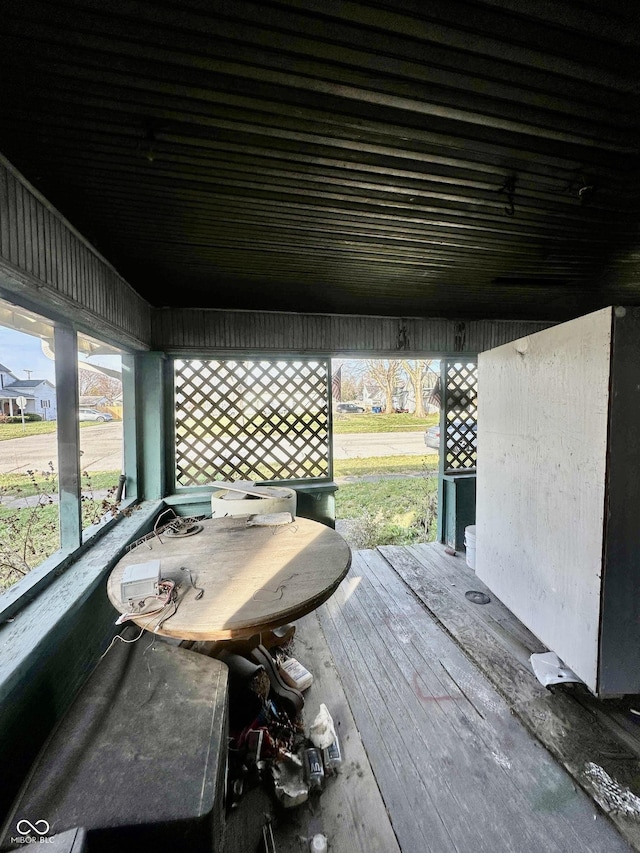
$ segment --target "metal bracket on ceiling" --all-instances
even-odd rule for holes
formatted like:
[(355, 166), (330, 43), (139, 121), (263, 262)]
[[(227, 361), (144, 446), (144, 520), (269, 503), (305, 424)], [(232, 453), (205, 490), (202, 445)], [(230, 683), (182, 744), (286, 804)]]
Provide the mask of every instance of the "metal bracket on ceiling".
[(514, 200), (516, 188), (516, 175), (511, 175), (505, 179), (503, 186), (497, 191), (500, 193), (505, 193), (507, 196), (507, 204), (505, 208), (505, 213), (509, 216), (514, 216), (515, 210)]
[(596, 186), (592, 180), (587, 178), (584, 173), (580, 172), (575, 174), (573, 178), (568, 183), (565, 189), (573, 194), (575, 194), (580, 204), (584, 206), (590, 203), (596, 190)]
[(399, 324), (398, 329), (396, 345), (396, 350), (409, 350), (409, 339), (406, 326)]
[(163, 127), (161, 122), (152, 118), (147, 118), (143, 123), (144, 138), (138, 144), (137, 149), (149, 163), (153, 163), (156, 158), (157, 153), (156, 144), (158, 140), (158, 134)]

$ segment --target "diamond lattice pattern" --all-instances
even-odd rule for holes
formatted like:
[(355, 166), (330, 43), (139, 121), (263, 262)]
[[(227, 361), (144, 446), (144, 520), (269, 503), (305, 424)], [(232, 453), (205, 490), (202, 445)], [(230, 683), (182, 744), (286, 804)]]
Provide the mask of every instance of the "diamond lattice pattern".
[(473, 363), (449, 363), (447, 367), (446, 384), (446, 470), (475, 469), (476, 465), (477, 401), (477, 365)]
[(324, 361), (225, 361), (181, 360), (175, 362), (175, 399), (176, 483), (182, 486), (201, 485), (214, 480), (254, 480), (258, 481), (321, 478), (329, 477), (329, 416), (328, 363)]

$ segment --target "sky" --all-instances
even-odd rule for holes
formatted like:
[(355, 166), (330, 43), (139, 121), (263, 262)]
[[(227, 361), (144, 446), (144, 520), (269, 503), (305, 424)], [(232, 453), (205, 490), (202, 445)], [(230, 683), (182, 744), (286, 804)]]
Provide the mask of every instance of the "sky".
[(40, 339), (5, 327), (0, 326), (0, 363), (9, 369), (19, 379), (28, 379), (28, 375), (25, 370), (32, 371), (31, 379), (47, 379), (55, 385), (55, 369), (54, 362), (45, 356), (41, 350)]
[[(47, 379), (55, 386), (55, 366), (53, 361), (45, 356), (41, 348), (40, 339), (0, 325), (0, 363), (6, 367), (19, 379), (28, 379), (29, 375), (26, 371), (31, 371), (31, 379)], [(95, 356), (90, 359), (90, 363), (119, 369), (119, 356)]]

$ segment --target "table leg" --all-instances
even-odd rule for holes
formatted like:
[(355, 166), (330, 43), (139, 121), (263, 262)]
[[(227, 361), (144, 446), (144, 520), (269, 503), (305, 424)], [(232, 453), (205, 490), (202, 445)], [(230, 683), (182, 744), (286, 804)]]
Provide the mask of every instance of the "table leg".
[(289, 623), (277, 628), (254, 634), (247, 638), (216, 641), (184, 641), (181, 645), (211, 657), (219, 657), (221, 652), (231, 652), (245, 656), (249, 655), (258, 645), (268, 649), (283, 645), (295, 635), (296, 625)]

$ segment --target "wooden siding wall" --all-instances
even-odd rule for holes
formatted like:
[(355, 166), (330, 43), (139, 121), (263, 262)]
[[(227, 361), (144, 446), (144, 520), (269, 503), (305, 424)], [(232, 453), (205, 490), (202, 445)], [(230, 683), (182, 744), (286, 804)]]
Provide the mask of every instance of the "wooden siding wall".
[(150, 307), (97, 251), (0, 155), (0, 292), (4, 290), (8, 299), (15, 294), (32, 307), (75, 324), (89, 333), (105, 336), (117, 343), (139, 349), (148, 348), (150, 336)]
[(404, 319), (347, 315), (318, 315), (277, 312), (224, 311), (163, 308), (154, 310), (152, 318), (152, 340), (154, 349), (177, 353), (205, 354), (214, 351), (230, 354), (263, 351), (268, 353), (358, 356), (400, 356), (464, 352), (474, 353), (495, 347), (546, 328), (553, 324), (540, 322), (486, 320), (462, 322), (441, 319), (413, 318)]

